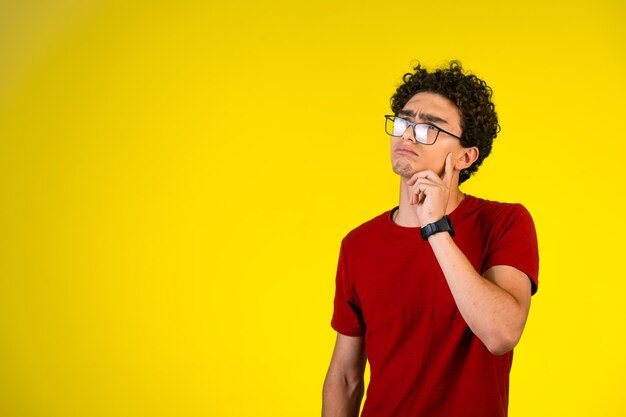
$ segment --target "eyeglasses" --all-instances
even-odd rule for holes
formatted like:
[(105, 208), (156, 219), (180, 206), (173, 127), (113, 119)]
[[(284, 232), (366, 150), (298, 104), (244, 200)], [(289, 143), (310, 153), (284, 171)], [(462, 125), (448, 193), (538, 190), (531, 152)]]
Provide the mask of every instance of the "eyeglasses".
[(427, 145), (431, 145), (434, 144), (438, 137), (440, 132), (442, 132), (460, 140), (461, 138), (434, 125), (427, 123), (415, 123), (399, 117), (390, 115), (385, 115), (385, 130), (388, 135), (396, 137), (401, 137), (409, 127), (413, 127), (413, 136), (417, 142)]

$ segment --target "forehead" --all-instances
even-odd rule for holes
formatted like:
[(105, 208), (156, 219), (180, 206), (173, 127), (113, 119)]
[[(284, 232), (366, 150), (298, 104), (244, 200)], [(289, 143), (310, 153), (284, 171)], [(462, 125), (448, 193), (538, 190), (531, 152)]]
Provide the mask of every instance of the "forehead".
[(403, 108), (403, 110), (408, 110), (416, 115), (418, 119), (420, 114), (426, 114), (446, 120), (450, 126), (460, 127), (460, 111), (450, 100), (439, 94), (430, 92), (421, 92), (416, 94), (407, 102)]

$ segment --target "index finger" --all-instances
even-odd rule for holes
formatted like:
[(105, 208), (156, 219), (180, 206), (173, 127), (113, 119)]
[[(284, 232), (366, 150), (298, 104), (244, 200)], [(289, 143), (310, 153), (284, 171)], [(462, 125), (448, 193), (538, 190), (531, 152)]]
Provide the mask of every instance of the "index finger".
[(450, 187), (452, 180), (453, 174), (452, 153), (449, 153), (446, 158), (445, 162), (444, 175), (442, 179), (444, 183), (447, 187)]

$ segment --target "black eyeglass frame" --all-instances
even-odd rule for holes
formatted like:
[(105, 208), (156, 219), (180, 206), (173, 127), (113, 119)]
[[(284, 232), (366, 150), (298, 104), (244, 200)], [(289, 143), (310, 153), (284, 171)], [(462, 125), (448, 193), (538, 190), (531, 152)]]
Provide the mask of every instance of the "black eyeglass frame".
[[(422, 144), (427, 145), (434, 145), (440, 133), (442, 132), (451, 136), (457, 139), (462, 140), (462, 138), (451, 133), (433, 124), (429, 123), (415, 123), (401, 117), (393, 115), (385, 115), (385, 119), (390, 120), (393, 124), (396, 117), (403, 120), (407, 123), (408, 127), (413, 127), (413, 136), (415, 140)], [(424, 143), (419, 141), (416, 136), (415, 125), (427, 125), (433, 127), (437, 130), (437, 134), (434, 141), (431, 143)], [(388, 133), (385, 126), (385, 133), (393, 137), (401, 137), (399, 136), (395, 136), (392, 134)]]

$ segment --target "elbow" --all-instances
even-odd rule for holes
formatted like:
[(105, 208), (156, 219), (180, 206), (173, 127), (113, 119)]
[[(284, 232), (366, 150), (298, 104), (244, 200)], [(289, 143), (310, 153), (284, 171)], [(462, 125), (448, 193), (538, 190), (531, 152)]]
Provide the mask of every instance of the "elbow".
[(487, 345), (487, 348), (491, 354), (496, 355), (502, 355), (512, 351), (515, 346), (515, 345), (505, 343), (501, 343), (499, 344), (493, 344)]
[(507, 353), (513, 350), (518, 343), (521, 337), (521, 332), (511, 331), (501, 331), (490, 336), (483, 341), (487, 349), (494, 355), (502, 355)]

